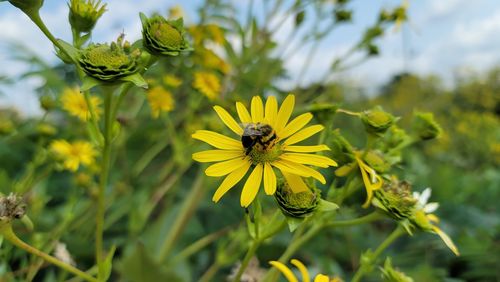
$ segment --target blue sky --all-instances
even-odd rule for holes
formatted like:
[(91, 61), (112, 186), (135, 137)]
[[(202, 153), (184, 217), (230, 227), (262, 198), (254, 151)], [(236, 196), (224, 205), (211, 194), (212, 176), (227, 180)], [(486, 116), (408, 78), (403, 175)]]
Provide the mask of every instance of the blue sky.
[[(389, 80), (392, 75), (405, 70), (404, 58), (406, 53), (406, 64), (407, 70), (421, 74), (436, 74), (443, 78), (446, 85), (451, 85), (456, 77), (465, 74), (480, 73), (499, 63), (500, 29), (500, 1), (492, 0), (478, 0), (474, 1), (460, 0), (410, 0), (409, 20), (400, 33), (391, 28), (379, 43), (382, 55), (350, 70), (339, 74), (337, 78), (350, 81), (371, 90)], [(169, 1), (151, 0), (104, 0), (108, 5), (108, 12), (103, 15), (93, 34), (93, 40), (97, 42), (114, 40), (120, 32), (125, 32), (128, 39), (132, 41), (140, 37), (140, 22), (138, 16), (139, 12), (149, 13), (155, 11), (163, 12), (175, 4), (181, 4), (186, 14), (187, 23), (196, 21), (196, 11), (202, 0)], [(402, 2), (397, 0), (353, 0), (350, 5), (355, 11), (353, 24), (339, 29), (320, 46), (303, 81), (304, 84), (317, 80), (329, 66), (330, 59), (336, 56), (355, 42), (364, 28), (374, 22), (378, 9), (383, 8), (390, 8)], [(11, 60), (5, 47), (7, 42), (20, 42), (32, 46), (33, 51), (42, 56), (49, 62), (55, 62), (56, 58), (51, 45), (25, 16), (5, 2), (0, 5), (0, 66), (0, 74), (15, 77), (30, 67)], [(0, 105), (13, 105), (30, 114), (39, 113), (38, 104), (32, 90), (40, 82), (35, 79), (31, 79), (8, 88), (0, 86), (0, 91), (7, 94), (0, 98)], [(67, 21), (67, 1), (55, 0), (46, 0), (41, 14), (49, 28), (59, 38), (70, 40), (70, 31)], [(305, 59), (306, 52), (298, 52), (285, 63), (291, 79), (282, 84), (293, 86)], [(275, 39), (282, 45), (286, 34), (292, 27), (292, 22), (286, 22)], [(231, 1), (243, 9), (247, 7), (248, 0)], [(407, 47), (403, 50), (403, 36)], [(256, 0), (257, 5), (266, 0)]]

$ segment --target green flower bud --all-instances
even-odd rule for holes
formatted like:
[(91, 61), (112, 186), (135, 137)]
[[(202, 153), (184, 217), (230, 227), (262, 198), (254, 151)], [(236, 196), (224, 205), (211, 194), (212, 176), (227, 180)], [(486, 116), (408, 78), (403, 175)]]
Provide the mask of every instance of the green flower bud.
[(331, 154), (336, 161), (337, 161), (340, 166), (350, 163), (354, 162), (354, 151), (351, 145), (341, 134), (339, 129), (331, 131), (328, 145), (331, 150)]
[(378, 190), (374, 191), (374, 197), (372, 201), (373, 205), (387, 213), (391, 217), (397, 220), (401, 220), (412, 217), (415, 205), (416, 205), (417, 201), (416, 199), (412, 197), (411, 190), (411, 186), (408, 182), (404, 181), (393, 180), (390, 182), (384, 182), (383, 188)]
[(101, 0), (95, 1), (97, 0), (70, 0), (70, 3), (68, 3), (69, 9), (69, 13), (68, 17), (71, 25), (74, 30), (79, 33), (87, 33), (91, 31), (94, 27), (96, 23), (106, 10), (106, 4), (101, 4)]
[(371, 167), (380, 173), (384, 173), (390, 169), (390, 163), (386, 161), (384, 157), (381, 152), (377, 151), (369, 151), (364, 157), (364, 161)]
[(384, 282), (413, 282), (413, 279), (402, 272), (393, 268), (390, 258), (387, 258), (384, 264), (384, 267), (380, 269), (382, 273), (382, 277)]
[(17, 7), (25, 13), (31, 16), (33, 13), (37, 13), (42, 6), (44, 1), (42, 0), (0, 0), (0, 2), (6, 1), (10, 2), (13, 6)]
[(40, 106), (40, 107), (47, 111), (47, 112), (53, 110), (57, 105), (56, 99), (50, 95), (44, 95), (39, 98)]
[(41, 123), (37, 125), (36, 128), (37, 133), (43, 136), (53, 136), (57, 133), (57, 129), (55, 127), (48, 123)]
[(147, 51), (154, 55), (173, 56), (179, 55), (181, 51), (189, 51), (189, 45), (185, 38), (185, 30), (183, 26), (183, 19), (181, 18), (174, 20), (167, 20), (159, 15), (155, 15), (148, 19), (142, 12), (140, 15), (142, 26), (143, 44)]
[(7, 196), (0, 196), (0, 221), (4, 222), (9, 222), (14, 219), (18, 219), (22, 218), (25, 214), (26, 206), (23, 202), (21, 197), (16, 196), (16, 195), (12, 193)]
[(442, 130), (438, 123), (434, 119), (433, 113), (415, 112), (413, 120), (413, 129), (416, 133), (419, 138), (423, 140), (428, 140), (436, 138), (441, 134)]
[(277, 202), (280, 208), (285, 215), (296, 218), (301, 218), (305, 217), (309, 215), (316, 210), (320, 199), (320, 192), (317, 188), (307, 185), (310, 190), (308, 191), (296, 193), (293, 192), (286, 182), (278, 182), (276, 193), (274, 195)]
[(370, 110), (364, 112), (360, 116), (361, 120), (365, 126), (367, 132), (373, 134), (380, 135), (384, 133), (394, 124), (397, 119), (389, 113), (385, 112), (381, 107), (378, 106)]
[(116, 41), (109, 44), (92, 44), (80, 52), (78, 60), (79, 65), (88, 76), (94, 80), (85, 80), (81, 90), (85, 91), (98, 84), (107, 83), (115, 83), (119, 81), (130, 81), (140, 87), (147, 88), (147, 84), (142, 77), (138, 74), (139, 68), (139, 62), (141, 53), (139, 49), (131, 49), (130, 45), (127, 41), (123, 42), (123, 34)]

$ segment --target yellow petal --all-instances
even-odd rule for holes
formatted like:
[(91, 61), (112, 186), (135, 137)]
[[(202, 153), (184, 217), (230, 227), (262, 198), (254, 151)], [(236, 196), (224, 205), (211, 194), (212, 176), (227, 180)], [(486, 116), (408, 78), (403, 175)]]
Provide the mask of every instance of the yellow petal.
[(277, 136), (282, 140), (290, 136), (296, 132), (304, 127), (313, 117), (314, 116), (310, 113), (305, 113), (301, 115), (292, 120), (288, 125), (286, 125), (284, 129), (280, 131), (277, 131)]
[(263, 103), (260, 97), (259, 96), (255, 96), (252, 98), (251, 105), (251, 114), (253, 123), (262, 122), (264, 118), (264, 108)]
[[(330, 282), (329, 277), (325, 275), (321, 274), (319, 274), (315, 277), (314, 282)], [(332, 281), (334, 281), (333, 279)]]
[(234, 150), (242, 150), (243, 147), (240, 141), (236, 140), (215, 132), (204, 130), (197, 130), (193, 135), (192, 133), (192, 138), (203, 141), (219, 149)]
[(246, 162), (242, 167), (234, 171), (227, 176), (217, 189), (212, 198), (213, 202), (218, 202), (222, 196), (239, 182), (244, 176), (247, 172), (250, 167), (251, 163), (250, 162)]
[(301, 130), (290, 137), (286, 140), (285, 140), (283, 144), (287, 145), (291, 145), (299, 142), (303, 140), (308, 138), (313, 135), (324, 129), (325, 128), (321, 125), (313, 125), (308, 127)]
[(292, 258), (291, 263), (298, 268), (302, 276), (302, 282), (310, 282), (310, 277), (308, 272), (307, 269), (303, 263), (298, 260)]
[(282, 171), (282, 173), (288, 185), (292, 191), (292, 192), (297, 193), (308, 191), (309, 189), (301, 177), (295, 174), (290, 173)]
[(330, 166), (337, 166), (337, 163), (329, 158), (324, 156), (318, 155), (309, 154), (297, 153), (284, 153), (279, 157), (281, 158), (290, 161), (294, 162), (308, 165), (312, 165), (326, 168)]
[(461, 255), (460, 254), (457, 247), (455, 245), (449, 236), (439, 228), (437, 226), (433, 226), (433, 228), (432, 228), (435, 233), (439, 235), (448, 248), (457, 256)]
[[(279, 160), (272, 163), (272, 164), (276, 166), (276, 164), (281, 165), (283, 165), (289, 169), (287, 172), (291, 172), (289, 173), (295, 174), (306, 177), (312, 177), (320, 181), (320, 183), (324, 184), (327, 182), (326, 181), (322, 174), (315, 170), (311, 168), (304, 165), (298, 163), (292, 162), (285, 160), (281, 159)], [(283, 168), (277, 166), (281, 171), (282, 169)]]
[(276, 126), (275, 131), (280, 131), (284, 128), (288, 121), (292, 113), (294, 107), (295, 99), (294, 95), (288, 95), (283, 102), (278, 112), (278, 113), (276, 121)]
[(277, 268), (285, 277), (288, 281), (289, 282), (299, 282), (298, 280), (293, 273), (287, 266), (282, 263), (278, 261), (270, 261), (269, 263), (273, 266)]
[(284, 146), (281, 148), (285, 151), (296, 152), (300, 152), (305, 153), (312, 152), (327, 151), (331, 149), (328, 146), (324, 145), (314, 145), (312, 146)]
[(267, 99), (265, 106), (265, 120), (271, 127), (275, 128), (275, 124), (277, 116), (278, 109), (276, 97), (274, 96), (269, 96)]
[(272, 195), (275, 193), (276, 189), (276, 176), (271, 165), (270, 164), (266, 162), (264, 165), (264, 189), (266, 194), (268, 195)]
[(242, 159), (244, 158), (235, 158), (237, 159), (233, 159), (226, 161), (217, 163), (210, 166), (205, 170), (205, 174), (208, 176), (217, 177), (226, 175), (240, 168), (249, 162), (248, 158)]
[(227, 127), (237, 134), (241, 136), (243, 132), (243, 130), (239, 125), (234, 119), (226, 110), (219, 106), (214, 106), (214, 109), (217, 113), (220, 118), (224, 123)]
[(252, 119), (248, 111), (244, 105), (240, 102), (237, 102), (236, 105), (238, 115), (240, 119), (241, 123), (247, 124), (252, 122)]
[(197, 152), (192, 155), (192, 157), (195, 161), (202, 162), (214, 162), (223, 161), (239, 157), (244, 157), (244, 154), (242, 150), (228, 151), (230, 150), (207, 150), (205, 151)]
[(356, 157), (356, 160), (360, 169), (367, 194), (367, 198), (365, 202), (362, 206), (363, 208), (367, 208), (369, 205), (372, 199), (373, 195), (373, 191), (376, 190), (380, 189), (382, 187), (383, 181), (381, 177), (370, 167), (363, 162), (360, 158)]
[(241, 194), (240, 203), (242, 207), (248, 207), (252, 202), (257, 194), (259, 190), (262, 179), (263, 173), (263, 168), (262, 164), (257, 164), (252, 172), (248, 178), (244, 186)]

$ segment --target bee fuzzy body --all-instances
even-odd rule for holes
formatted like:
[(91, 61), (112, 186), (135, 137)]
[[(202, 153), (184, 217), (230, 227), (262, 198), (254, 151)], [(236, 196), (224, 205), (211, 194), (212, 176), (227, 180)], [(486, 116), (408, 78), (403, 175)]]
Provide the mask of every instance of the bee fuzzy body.
[(246, 150), (246, 155), (248, 155), (254, 148), (260, 151), (264, 151), (271, 147), (275, 144), (277, 137), (274, 129), (270, 125), (261, 123), (251, 123), (249, 124), (245, 125), (241, 140), (243, 146)]

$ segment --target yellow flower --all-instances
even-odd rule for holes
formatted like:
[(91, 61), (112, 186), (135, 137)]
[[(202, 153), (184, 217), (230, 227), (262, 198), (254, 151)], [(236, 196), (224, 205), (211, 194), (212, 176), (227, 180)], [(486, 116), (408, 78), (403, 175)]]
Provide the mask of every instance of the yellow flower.
[(182, 83), (182, 80), (177, 77), (173, 75), (168, 74), (164, 76), (163, 79), (164, 84), (170, 87), (175, 88), (179, 87)]
[(172, 6), (168, 11), (168, 15), (170, 19), (176, 19), (180, 18), (184, 16), (184, 12), (181, 6), (179, 5), (174, 5), (176, 6)]
[(171, 93), (163, 88), (158, 86), (151, 89), (147, 91), (147, 97), (149, 104), (151, 108), (151, 113), (153, 118), (158, 118), (162, 111), (167, 112), (171, 111), (174, 106), (174, 101)]
[(382, 187), (383, 181), (381, 177), (377, 174), (375, 170), (363, 162), (360, 155), (356, 153), (355, 158), (362, 175), (362, 177), (367, 194), (367, 199), (363, 205), (364, 209), (368, 207), (372, 199), (373, 195), (373, 191), (380, 189)]
[[(61, 99), (63, 109), (67, 111), (71, 115), (79, 118), (80, 120), (85, 121), (89, 120), (91, 116), (87, 103), (83, 94), (81, 94), (78, 88), (66, 88), (63, 92)], [(99, 106), (103, 103), (99, 97), (90, 97), (90, 102), (91, 104), (97, 119), (99, 119), (100, 114), (102, 113), (102, 109)]]
[(219, 95), (221, 90), (221, 86), (219, 78), (215, 74), (208, 72), (195, 72), (194, 75), (193, 87), (199, 91), (211, 100), (216, 99)]
[[(289, 282), (299, 282), (298, 278), (293, 274), (292, 270), (282, 263), (278, 261), (270, 261), (269, 263), (273, 266), (277, 268), (285, 277)], [(308, 271), (304, 264), (298, 260), (292, 258), (291, 262), (294, 266), (298, 268), (301, 274), (302, 278), (302, 282), (310, 282), (310, 276)], [(314, 277), (314, 282), (342, 282), (342, 279), (338, 277), (333, 277), (330, 279), (327, 275), (319, 274)]]
[(63, 165), (65, 169), (72, 171), (76, 171), (81, 164), (87, 166), (92, 165), (95, 161), (95, 157), (97, 153), (93, 147), (89, 142), (83, 141), (77, 141), (70, 143), (65, 140), (54, 140), (50, 145), (50, 149), (55, 155), (59, 160), (63, 161)]
[(279, 110), (276, 98), (271, 95), (267, 100), (265, 107), (260, 97), (254, 96), (251, 103), (251, 115), (241, 102), (235, 103), (238, 115), (243, 127), (224, 109), (218, 105), (213, 108), (226, 126), (239, 136), (240, 141), (215, 132), (204, 130), (197, 130), (192, 137), (210, 144), (218, 149), (199, 152), (193, 154), (193, 159), (200, 162), (219, 162), (208, 167), (205, 172), (209, 176), (216, 177), (227, 176), (216, 191), (213, 197), (213, 201), (218, 202), (223, 195), (240, 181), (253, 166), (253, 169), (245, 183), (241, 195), (240, 204), (244, 207), (248, 207), (257, 195), (262, 181), (266, 195), (272, 195), (276, 192), (277, 180), (274, 168), (278, 168), (294, 193), (304, 192), (307, 187), (300, 177), (312, 177), (324, 184), (326, 181), (323, 175), (307, 165), (322, 167), (337, 166), (336, 162), (327, 157), (308, 153), (329, 150), (326, 145), (303, 146), (294, 145), (325, 129), (322, 125), (314, 125), (304, 128), (314, 116), (310, 113), (305, 113), (288, 122), (294, 108), (295, 100), (294, 95), (288, 95)]

